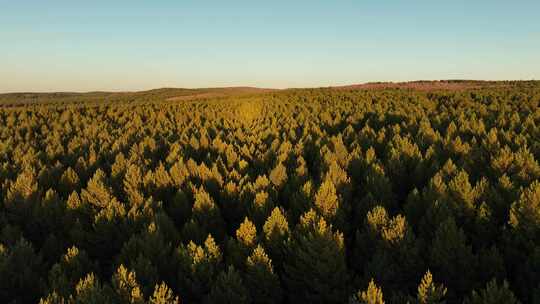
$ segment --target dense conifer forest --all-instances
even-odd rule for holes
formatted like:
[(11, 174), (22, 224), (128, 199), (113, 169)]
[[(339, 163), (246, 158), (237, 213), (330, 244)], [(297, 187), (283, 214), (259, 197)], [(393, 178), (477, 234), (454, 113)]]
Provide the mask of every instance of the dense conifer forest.
[(394, 86), (275, 90), (193, 90), (165, 89), (134, 93), (106, 93), (6, 94), (0, 96), (0, 303), (366, 303), (370, 304), (391, 303), (540, 303), (540, 82), (454, 83), (448, 88), (439, 85), (432, 89)]

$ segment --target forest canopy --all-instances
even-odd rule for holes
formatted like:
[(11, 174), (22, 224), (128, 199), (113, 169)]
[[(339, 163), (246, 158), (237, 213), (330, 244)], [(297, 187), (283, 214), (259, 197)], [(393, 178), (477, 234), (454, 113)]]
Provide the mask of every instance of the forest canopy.
[(540, 303), (540, 82), (474, 82), (450, 81), (451, 85), (400, 85), (285, 90), (223, 89), (197, 90), (167, 89), (133, 93), (0, 94), (0, 303), (474, 303)]

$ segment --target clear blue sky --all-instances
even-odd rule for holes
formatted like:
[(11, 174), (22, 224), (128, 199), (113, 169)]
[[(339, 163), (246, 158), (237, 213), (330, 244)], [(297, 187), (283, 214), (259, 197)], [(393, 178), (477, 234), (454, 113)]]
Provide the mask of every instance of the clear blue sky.
[(424, 79), (540, 79), (540, 0), (406, 1), (381, 0), (321, 1), (180, 1), (110, 1), (0, 0), (0, 91), (78, 91), (101, 90), (138, 90), (168, 86), (181, 87), (206, 87), (243, 85), (266, 87), (303, 87), (358, 83), (372, 81), (398, 81)]

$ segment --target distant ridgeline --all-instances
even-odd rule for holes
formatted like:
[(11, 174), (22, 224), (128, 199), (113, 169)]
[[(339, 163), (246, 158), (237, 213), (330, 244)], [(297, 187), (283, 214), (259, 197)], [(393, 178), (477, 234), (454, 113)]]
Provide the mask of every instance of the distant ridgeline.
[(25, 93), (0, 95), (0, 303), (432, 303), (540, 303), (540, 82), (441, 81), (392, 84), (371, 84), (331, 88), (274, 90), (247, 88), (195, 89), (163, 89), (140, 92), (108, 93)]
[(47, 105), (70, 105), (77, 104), (89, 106), (92, 105), (100, 105), (108, 103), (135, 103), (142, 104), (150, 102), (162, 102), (166, 101), (175, 102), (182, 101), (214, 99), (235, 96), (247, 96), (260, 93), (275, 91), (271, 89), (263, 89), (247, 87), (230, 87), (228, 88), (189, 89), (171, 88), (166, 88), (135, 92), (94, 92), (80, 93), (68, 92), (46, 93), (14, 93), (0, 94), (0, 106), (13, 106), (34, 104)]

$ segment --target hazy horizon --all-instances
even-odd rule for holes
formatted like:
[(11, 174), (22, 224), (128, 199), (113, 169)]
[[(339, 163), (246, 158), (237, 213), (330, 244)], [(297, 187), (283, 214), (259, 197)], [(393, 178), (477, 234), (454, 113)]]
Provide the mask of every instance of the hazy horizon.
[(62, 90), (48, 90), (38, 91), (34, 90), (20, 91), (8, 91), (4, 92), (0, 91), (0, 94), (23, 94), (27, 93), (31, 94), (50, 93), (75, 93), (79, 94), (92, 93), (130, 93), (143, 92), (155, 90), (178, 89), (194, 90), (203, 89), (235, 89), (248, 88), (266, 90), (276, 90), (299, 89), (336, 88), (354, 86), (358, 86), (381, 83), (384, 84), (396, 84), (396, 85), (408, 83), (421, 82), (433, 82), (458, 81), (472, 82), (476, 81), (487, 82), (493, 81), (494, 82), (515, 82), (540, 81), (536, 79), (415, 79), (417, 80), (395, 81), (390, 80), (386, 81), (374, 81), (351, 83), (337, 84), (329, 85), (294, 87), (270, 87), (248, 86), (237, 85), (237, 86), (205, 87), (175, 87), (169, 86), (157, 87), (129, 90), (114, 89), (106, 90), (94, 90), (80, 91), (74, 90), (70, 91)]
[(482, 1), (471, 3), (460, 1), (449, 3), (434, 3), (430, 1), (389, 2), (365, 1), (337, 1), (333, 2), (309, 1), (258, 3), (239, 1), (232, 3), (183, 1), (164, 1), (148, 3), (128, 1), (79, 3), (68, 1), (41, 2), (37, 1), (5, 2), (0, 13), (0, 37), (3, 46), (0, 50), (0, 92), (42, 92), (137, 91), (166, 87), (197, 88), (243, 86), (268, 88), (321, 87), (371, 82), (460, 79), (503, 80), (528, 80), (540, 78), (540, 25), (538, 19), (539, 1)]

